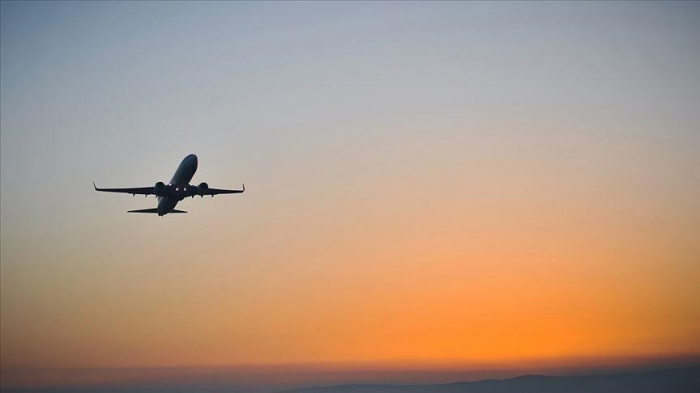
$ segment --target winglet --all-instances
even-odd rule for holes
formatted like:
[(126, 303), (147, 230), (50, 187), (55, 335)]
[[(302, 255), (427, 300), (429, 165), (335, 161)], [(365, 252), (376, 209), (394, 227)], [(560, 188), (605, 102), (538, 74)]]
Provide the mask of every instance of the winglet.
[(98, 190), (98, 188), (96, 186), (94, 181), (93, 184), (94, 188), (97, 192)]
[(246, 184), (242, 183), (242, 191), (245, 192), (245, 185)]

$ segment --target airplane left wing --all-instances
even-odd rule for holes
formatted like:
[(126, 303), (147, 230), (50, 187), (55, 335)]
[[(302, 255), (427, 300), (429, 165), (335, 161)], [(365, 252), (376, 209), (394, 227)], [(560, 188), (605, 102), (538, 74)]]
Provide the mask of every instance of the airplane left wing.
[(204, 196), (205, 195), (209, 195), (213, 196), (219, 194), (228, 194), (241, 193), (245, 192), (245, 185), (243, 184), (241, 190), (237, 190), (221, 189), (212, 188), (200, 189), (200, 195)]
[(122, 193), (136, 195), (136, 194), (143, 195), (154, 195), (154, 187), (129, 188), (98, 188), (93, 181), (93, 185), (96, 191), (109, 192)]

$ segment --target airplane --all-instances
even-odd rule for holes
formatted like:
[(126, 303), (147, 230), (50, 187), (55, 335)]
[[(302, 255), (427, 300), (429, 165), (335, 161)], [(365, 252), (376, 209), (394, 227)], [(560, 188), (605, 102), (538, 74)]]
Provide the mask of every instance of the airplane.
[(245, 192), (245, 187), (244, 183), (241, 190), (233, 190), (209, 188), (208, 184), (203, 182), (196, 186), (188, 184), (196, 172), (198, 165), (198, 157), (194, 154), (190, 154), (182, 160), (171, 180), (167, 185), (159, 180), (153, 187), (129, 188), (98, 188), (93, 181), (93, 185), (96, 191), (123, 193), (135, 195), (155, 195), (158, 200), (157, 208), (153, 208), (127, 211), (130, 213), (157, 213), (159, 217), (171, 213), (188, 213), (185, 211), (175, 209), (177, 203), (187, 197), (193, 197), (197, 195), (201, 197), (206, 195), (229, 194), (241, 193)]

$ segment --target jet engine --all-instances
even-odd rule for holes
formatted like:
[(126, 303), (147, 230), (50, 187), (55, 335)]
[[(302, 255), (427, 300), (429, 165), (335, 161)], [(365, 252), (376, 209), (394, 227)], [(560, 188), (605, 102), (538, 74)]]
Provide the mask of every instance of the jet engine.
[(164, 183), (162, 182), (157, 182), (154, 187), (154, 192), (156, 196), (162, 196), (165, 192), (166, 187)]
[(201, 196), (203, 196), (209, 188), (207, 183), (205, 182), (203, 182), (198, 185), (198, 194)]

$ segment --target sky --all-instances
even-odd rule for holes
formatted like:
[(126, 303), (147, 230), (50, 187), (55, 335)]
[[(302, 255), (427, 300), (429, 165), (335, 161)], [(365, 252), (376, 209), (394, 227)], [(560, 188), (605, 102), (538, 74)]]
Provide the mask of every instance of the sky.
[[(564, 360), (700, 356), (700, 4), (691, 2), (480, 3), (180, 2), (2, 2), (0, 8), (0, 227), (1, 361), (3, 370), (325, 364), (534, 364)], [(223, 188), (247, 187), (244, 194), (182, 201), (182, 215), (130, 215), (127, 210), (155, 207), (156, 199), (94, 192), (93, 187), (144, 187), (169, 180), (181, 159), (194, 152), (200, 160), (193, 182)]]

